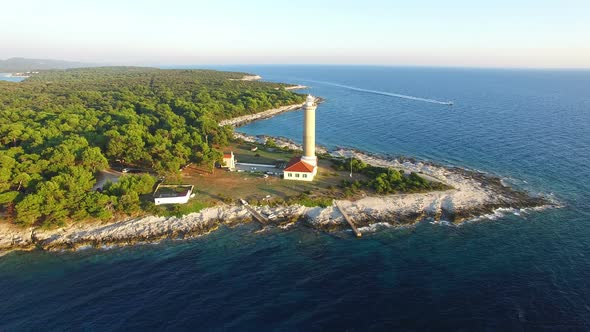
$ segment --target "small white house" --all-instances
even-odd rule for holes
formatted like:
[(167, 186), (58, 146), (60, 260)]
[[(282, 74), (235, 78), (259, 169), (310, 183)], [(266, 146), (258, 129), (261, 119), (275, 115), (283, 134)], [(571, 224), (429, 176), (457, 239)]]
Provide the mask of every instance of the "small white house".
[(154, 193), (154, 201), (155, 205), (174, 204), (186, 204), (191, 197), (194, 187), (193, 185), (158, 185)]
[(222, 167), (227, 168), (233, 171), (235, 168), (236, 160), (235, 162), (235, 157), (232, 150), (229, 152), (224, 152), (223, 156), (223, 160)]
[(283, 172), (283, 177), (285, 180), (308, 181), (312, 181), (317, 173), (317, 166), (314, 166), (302, 160), (301, 161), (301, 157), (295, 157), (289, 162)]

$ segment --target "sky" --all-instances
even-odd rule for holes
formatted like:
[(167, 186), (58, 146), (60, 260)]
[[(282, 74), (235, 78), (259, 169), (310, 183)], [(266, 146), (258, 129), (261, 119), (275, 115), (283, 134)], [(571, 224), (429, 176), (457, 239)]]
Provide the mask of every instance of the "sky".
[(497, 0), (493, 1), (461, 0), (357, 0), (211, 0), (51, 0), (3, 0), (0, 7), (0, 59), (15, 57), (46, 58), (109, 64), (147, 65), (250, 64), (353, 64), (419, 66), (562, 68), (590, 68), (590, 0)]

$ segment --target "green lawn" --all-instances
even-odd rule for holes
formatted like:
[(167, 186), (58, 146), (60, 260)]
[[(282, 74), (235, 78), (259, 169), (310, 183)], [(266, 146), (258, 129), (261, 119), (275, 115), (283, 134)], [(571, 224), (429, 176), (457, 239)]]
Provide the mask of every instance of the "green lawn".
[[(215, 169), (213, 173), (193, 165), (186, 168), (182, 173), (181, 183), (196, 185), (194, 191), (196, 196), (194, 199), (209, 205), (224, 203), (235, 203), (240, 199), (244, 199), (254, 204), (261, 204), (291, 202), (295, 202), (307, 205), (331, 205), (331, 199), (355, 199), (367, 194), (374, 194), (376, 193), (356, 188), (344, 188), (340, 185), (345, 181), (351, 182), (368, 180), (367, 176), (357, 172), (351, 178), (348, 170), (337, 171), (332, 168), (334, 161), (320, 158), (318, 162), (319, 170), (313, 182), (286, 180), (276, 176), (264, 177), (262, 173), (230, 172), (224, 169)], [(250, 143), (234, 143), (223, 151), (232, 151), (239, 162), (266, 164), (274, 164), (278, 161), (288, 161), (299, 152), (288, 152), (276, 148), (270, 149), (262, 145)], [(251, 146), (258, 146), (258, 151), (251, 151)]]
[[(237, 162), (267, 164), (274, 164), (278, 161), (288, 162), (295, 154), (292, 152), (284, 151), (278, 148), (266, 148), (264, 145), (248, 143), (236, 143), (225, 149), (225, 151), (233, 151), (236, 158)], [(258, 151), (251, 151), (251, 147), (258, 147)]]
[[(328, 197), (332, 198), (343, 197), (343, 191), (339, 186), (343, 180), (350, 180), (349, 172), (337, 172), (332, 169), (332, 161), (320, 159), (318, 174), (312, 182), (285, 180), (275, 176), (265, 178), (263, 174), (242, 172), (229, 172), (223, 169), (216, 169), (212, 175), (205, 170), (192, 165), (184, 170), (182, 176), (182, 183), (195, 185), (196, 200), (200, 200), (211, 204), (236, 202), (240, 198), (253, 202), (259, 202), (263, 203), (288, 201), (303, 196), (307, 198), (315, 199)], [(238, 162), (269, 164), (274, 164), (278, 161), (288, 162), (298, 152), (289, 152), (276, 148), (269, 149), (263, 145), (248, 143), (234, 143), (223, 151), (233, 151)], [(363, 175), (355, 175), (355, 180), (363, 180)], [(251, 151), (251, 146), (258, 146), (258, 151)]]

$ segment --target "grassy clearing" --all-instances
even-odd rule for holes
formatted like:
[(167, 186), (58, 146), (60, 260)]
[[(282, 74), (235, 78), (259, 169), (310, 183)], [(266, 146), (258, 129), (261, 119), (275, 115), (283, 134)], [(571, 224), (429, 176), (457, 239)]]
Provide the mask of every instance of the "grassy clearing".
[[(270, 176), (265, 178), (263, 174), (242, 172), (229, 172), (223, 169), (215, 169), (214, 173), (209, 173), (207, 169), (192, 165), (183, 170), (180, 182), (195, 185), (195, 199), (213, 205), (223, 202), (229, 204), (237, 202), (241, 198), (255, 204), (280, 204), (290, 202), (294, 203), (299, 199), (301, 204), (312, 206), (332, 204), (322, 199), (326, 197), (331, 198), (342, 196), (342, 191), (339, 186), (344, 178), (348, 178), (348, 172), (337, 172), (332, 169), (332, 162), (328, 160), (320, 160), (318, 174), (314, 182), (288, 181), (275, 176)], [(279, 161), (286, 162), (296, 154), (279, 149), (269, 149), (263, 146), (245, 143), (236, 143), (227, 149), (233, 151), (238, 161), (265, 164), (274, 164)], [(258, 146), (258, 151), (251, 151), (251, 146)]]
[[(223, 169), (215, 169), (212, 174), (207, 169), (192, 165), (183, 170), (180, 177), (175, 180), (182, 183), (195, 185), (194, 193), (196, 197), (192, 199), (203, 203), (205, 207), (224, 203), (228, 204), (237, 203), (239, 199), (246, 199), (250, 204), (261, 205), (298, 204), (309, 206), (330, 206), (334, 199), (349, 199), (354, 200), (369, 194), (376, 194), (375, 190), (367, 186), (355, 186), (350, 184), (368, 183), (373, 179), (362, 172), (354, 172), (351, 178), (349, 170), (338, 170), (333, 168), (340, 162), (330, 159), (320, 159), (318, 173), (313, 182), (285, 180), (275, 176), (264, 177), (263, 173), (229, 172)], [(233, 151), (238, 161), (265, 164), (274, 164), (278, 161), (289, 161), (296, 153), (275, 148), (269, 149), (263, 145), (247, 143), (233, 143), (226, 151)], [(252, 146), (258, 146), (258, 151), (251, 151)]]
[[(277, 162), (287, 162), (294, 156), (294, 152), (277, 148), (268, 148), (261, 144), (245, 143), (235, 143), (225, 150), (233, 150), (238, 162), (249, 163), (274, 164)], [(257, 151), (251, 151), (251, 147), (258, 147)]]

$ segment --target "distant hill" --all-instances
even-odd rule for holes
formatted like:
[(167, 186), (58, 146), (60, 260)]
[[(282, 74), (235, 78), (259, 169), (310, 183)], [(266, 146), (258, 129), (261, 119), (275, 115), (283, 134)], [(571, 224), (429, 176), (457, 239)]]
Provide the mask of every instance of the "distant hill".
[(60, 60), (44, 59), (13, 58), (11, 58), (4, 60), (0, 60), (0, 72), (19, 72), (37, 70), (59, 69), (63, 69), (85, 67), (91, 67), (94, 65), (85, 63)]

